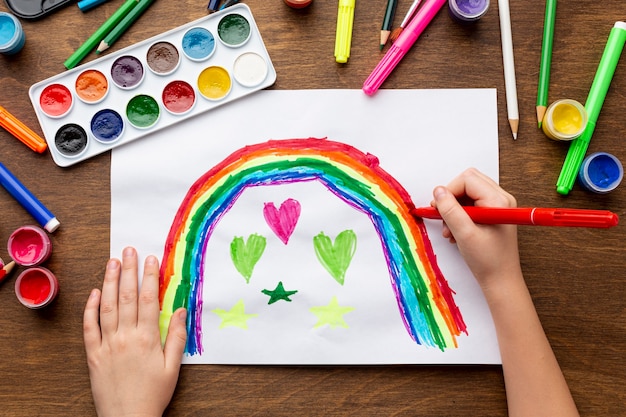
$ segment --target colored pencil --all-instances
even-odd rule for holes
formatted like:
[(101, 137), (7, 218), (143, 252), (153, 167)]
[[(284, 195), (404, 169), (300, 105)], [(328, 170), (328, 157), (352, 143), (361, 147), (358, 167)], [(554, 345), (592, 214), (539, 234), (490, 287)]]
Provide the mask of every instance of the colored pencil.
[(12, 269), (13, 269), (15, 265), (15, 261), (11, 261), (0, 269), (0, 283), (4, 281), (10, 273)]
[(389, 38), (397, 5), (397, 0), (388, 0), (381, 28), (380, 43), (380, 50), (382, 51)]
[(546, 0), (546, 4), (542, 45), (539, 76), (536, 107), (538, 127), (541, 128), (543, 118), (545, 114), (547, 107), (550, 76), (550, 71), (552, 52), (557, 0)]
[(376, 92), (417, 40), (421, 34), (447, 1), (445, 0), (426, 0), (423, 5), (416, 13), (414, 17), (407, 25), (396, 41), (392, 44), (387, 52), (371, 73), (364, 83), (362, 89), (367, 95), (372, 95)]
[(422, 0), (414, 0), (403, 20), (400, 27), (393, 29), (390, 35), (389, 39), (391, 42), (395, 42), (406, 26), (414, 14)]
[(43, 139), (6, 110), (4, 107), (0, 106), (0, 126), (5, 129), (35, 152), (42, 153), (47, 149), (47, 142)]
[[(505, 208), (465, 206), (464, 210), (474, 222), (482, 224), (504, 224), (571, 227), (608, 228), (618, 225), (619, 220), (618, 215), (606, 210), (593, 210), (558, 208)], [(411, 210), (411, 214), (416, 217), (432, 219), (442, 219), (439, 213), (435, 207), (422, 207)]]
[(588, 121), (582, 135), (571, 142), (556, 185), (558, 194), (566, 195), (570, 192), (578, 175), (581, 166), (583, 162), (601, 110), (603, 105), (619, 60), (626, 42), (626, 22), (618, 21), (614, 25), (610, 32), (608, 39), (585, 103), (588, 116)]
[(500, 25), (503, 62), (508, 119), (514, 139), (517, 139), (519, 123), (519, 115), (515, 71), (510, 13), (509, 4), (509, 0), (498, 0)]
[(110, 31), (100, 43), (96, 51), (97, 55), (112, 46), (112, 44), (124, 34), (127, 30), (145, 11), (153, 2), (155, 0), (139, 0), (138, 4)]
[(116, 12), (107, 19), (69, 58), (64, 62), (64, 66), (68, 69), (72, 69), (91, 51), (96, 48), (99, 43), (138, 3), (138, 0), (126, 0), (116, 11)]

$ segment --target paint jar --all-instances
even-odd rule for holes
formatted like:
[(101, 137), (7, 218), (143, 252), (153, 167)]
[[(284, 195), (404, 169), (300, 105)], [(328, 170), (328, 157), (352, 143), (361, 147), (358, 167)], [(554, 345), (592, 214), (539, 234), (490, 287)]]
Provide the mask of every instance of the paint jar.
[(603, 152), (598, 152), (590, 155), (585, 158), (578, 174), (579, 183), (585, 188), (590, 191), (601, 194), (607, 193), (613, 190), (619, 185), (623, 178), (624, 171), (621, 162), (614, 155)]
[(489, 0), (449, 0), (448, 4), (449, 6), (449, 15), (456, 21), (462, 23), (472, 23), (477, 21), (484, 15), (485, 15), (489, 7)]
[(25, 34), (21, 25), (18, 19), (10, 13), (0, 12), (0, 54), (11, 55), (18, 53), (23, 47), (25, 43)]
[(57, 279), (51, 271), (43, 267), (33, 267), (25, 270), (19, 275), (15, 283), (15, 292), (18, 299), (22, 305), (32, 309), (39, 309), (48, 306), (56, 297), (58, 293), (59, 287)]
[(304, 8), (309, 6), (313, 1), (314, 0), (284, 0), (287, 5), (293, 8), (298, 9)]
[(584, 131), (587, 124), (588, 117), (587, 112), (584, 106), (576, 100), (566, 99), (554, 101), (547, 109), (542, 124), (542, 129), (547, 136), (554, 140), (558, 140), (569, 141), (578, 138)]
[(36, 226), (27, 225), (19, 228), (10, 235), (8, 242), (8, 251), (10, 255), (17, 264), (23, 266), (33, 266), (41, 264), (48, 259), (52, 251), (52, 244), (46, 232), (42, 229)]

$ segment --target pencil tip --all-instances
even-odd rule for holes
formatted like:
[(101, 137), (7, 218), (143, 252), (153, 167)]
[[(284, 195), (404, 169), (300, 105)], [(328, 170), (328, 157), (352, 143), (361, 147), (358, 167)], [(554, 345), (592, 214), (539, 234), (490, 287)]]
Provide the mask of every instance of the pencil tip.
[(539, 129), (540, 127), (541, 129), (542, 121), (546, 112), (546, 106), (536, 106), (536, 111)]
[(384, 47), (384, 44), (380, 44), (380, 51), (382, 51)]
[(403, 29), (402, 27), (398, 27), (391, 32), (389, 39), (391, 42), (395, 42), (400, 35), (402, 33)]
[(517, 138), (518, 129), (519, 123), (519, 119), (509, 119), (509, 122), (513, 136), (513, 139), (516, 140)]

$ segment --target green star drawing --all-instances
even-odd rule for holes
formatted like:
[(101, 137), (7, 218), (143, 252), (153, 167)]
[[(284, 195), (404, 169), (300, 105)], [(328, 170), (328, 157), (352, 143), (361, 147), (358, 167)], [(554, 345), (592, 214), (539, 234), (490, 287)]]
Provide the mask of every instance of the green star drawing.
[(247, 322), (248, 319), (258, 316), (258, 314), (246, 314), (244, 311), (245, 307), (243, 301), (244, 300), (240, 300), (228, 311), (221, 309), (215, 309), (211, 311), (218, 315), (222, 320), (220, 325), (220, 329), (228, 327), (238, 327), (244, 329), (248, 329)]
[(356, 308), (350, 307), (344, 307), (339, 305), (336, 296), (333, 297), (327, 306), (310, 307), (310, 311), (318, 317), (318, 321), (314, 327), (316, 328), (327, 324), (332, 328), (341, 327), (348, 328), (347, 323), (343, 320), (343, 315), (352, 311)]
[(272, 291), (265, 289), (260, 292), (270, 297), (268, 304), (272, 304), (280, 300), (284, 300), (288, 302), (293, 301), (289, 297), (294, 294), (298, 292), (297, 290), (289, 291), (285, 290), (282, 281), (279, 281), (275, 289)]

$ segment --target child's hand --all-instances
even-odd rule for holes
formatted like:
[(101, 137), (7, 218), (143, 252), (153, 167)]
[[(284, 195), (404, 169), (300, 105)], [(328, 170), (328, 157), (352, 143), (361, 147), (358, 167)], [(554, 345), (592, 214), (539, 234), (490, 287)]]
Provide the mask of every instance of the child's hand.
[(517, 276), (520, 267), (517, 237), (517, 227), (510, 225), (479, 225), (474, 223), (461, 207), (460, 201), (470, 205), (496, 207), (516, 207), (516, 201), (514, 197), (505, 191), (491, 179), (475, 169), (468, 169), (449, 183), (447, 187), (439, 186), (435, 188), (433, 194), (435, 198), (433, 204), (438, 210), (444, 220), (443, 236), (457, 243), (460, 251), (469, 267), (483, 289), (489, 288), (496, 280), (506, 276)]
[(125, 248), (122, 260), (112, 259), (107, 263), (102, 290), (93, 289), (87, 302), (84, 314), (84, 339), (95, 406), (99, 416), (123, 417), (128, 416), (161, 416), (172, 397), (177, 381), (186, 339), (186, 310), (178, 309), (172, 317), (165, 346), (161, 346), (159, 327), (159, 270), (158, 261), (153, 255), (145, 259), (144, 274), (140, 292), (138, 292), (138, 258), (134, 248)]

